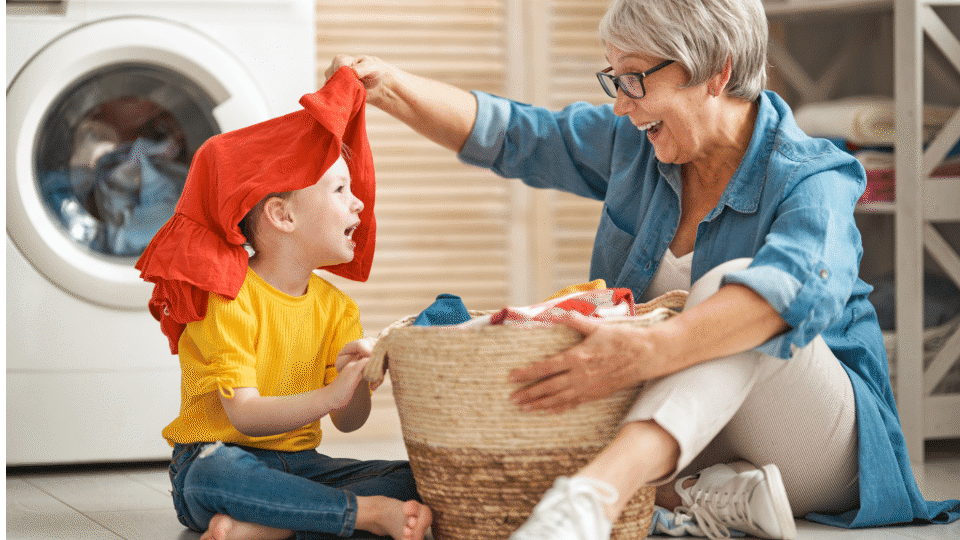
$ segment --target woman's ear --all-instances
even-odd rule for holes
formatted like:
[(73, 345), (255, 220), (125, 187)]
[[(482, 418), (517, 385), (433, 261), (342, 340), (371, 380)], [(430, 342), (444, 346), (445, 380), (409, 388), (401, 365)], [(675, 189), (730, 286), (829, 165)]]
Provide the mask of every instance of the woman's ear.
[(732, 72), (732, 63), (730, 58), (727, 58), (723, 68), (719, 73), (710, 78), (708, 82), (708, 91), (711, 96), (717, 96), (722, 94), (724, 89), (730, 80)]
[(274, 196), (267, 199), (264, 204), (263, 215), (266, 222), (271, 226), (283, 232), (292, 232), (295, 224), (291, 206), (286, 198)]

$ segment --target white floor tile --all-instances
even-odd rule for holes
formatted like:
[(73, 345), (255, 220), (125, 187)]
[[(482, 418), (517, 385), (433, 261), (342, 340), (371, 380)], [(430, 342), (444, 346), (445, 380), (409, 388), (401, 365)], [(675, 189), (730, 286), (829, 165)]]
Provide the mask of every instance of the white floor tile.
[(87, 516), (124, 539), (129, 540), (197, 540), (201, 535), (186, 528), (177, 520), (175, 511), (171, 505), (168, 510), (148, 510), (101, 512), (89, 512)]
[(62, 514), (76, 511), (72, 508), (22, 479), (8, 479), (6, 483), (6, 506), (7, 516), (22, 514)]
[(118, 472), (103, 472), (101, 473), (76, 473), (57, 476), (39, 476), (29, 478), (28, 482), (80, 512), (139, 510), (168, 508), (171, 503), (169, 496), (159, 492)]
[(161, 469), (146, 471), (140, 471), (124, 473), (128, 478), (147, 486), (157, 491), (162, 494), (169, 496), (171, 487), (168, 470), (165, 466)]
[(74, 513), (52, 514), (8, 513), (6, 517), (6, 539), (11, 540), (119, 540), (122, 538), (82, 514)]
[(797, 520), (797, 527), (798, 531), (797, 540), (960, 540), (960, 524), (912, 526), (896, 526), (854, 530), (841, 529), (804, 520)]

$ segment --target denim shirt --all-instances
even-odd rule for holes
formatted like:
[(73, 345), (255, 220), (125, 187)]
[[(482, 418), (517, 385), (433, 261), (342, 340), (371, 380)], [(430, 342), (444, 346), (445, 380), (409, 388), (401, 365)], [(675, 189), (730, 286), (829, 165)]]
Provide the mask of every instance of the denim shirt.
[[(866, 185), (865, 172), (857, 160), (828, 141), (807, 136), (797, 126), (787, 103), (769, 90), (760, 96), (756, 124), (747, 152), (715, 207), (698, 226), (692, 265), (691, 282), (723, 262), (743, 257), (754, 259), (747, 269), (727, 274), (723, 282), (744, 284), (765, 298), (791, 327), (756, 350), (785, 359), (820, 334), (851, 376), (857, 405), (861, 472), (861, 509), (838, 516), (809, 516), (822, 522), (851, 527), (934, 519), (943, 509), (926, 507), (913, 479), (891, 389), (885, 350), (875, 312), (867, 297), (872, 288), (857, 277), (863, 248), (854, 217), (855, 206)], [(611, 286), (630, 288), (638, 299), (649, 284), (677, 230), (680, 217), (681, 165), (658, 162), (647, 136), (624, 117), (615, 116), (611, 105), (595, 106), (580, 101), (558, 112), (519, 103), (476, 91), (478, 112), (474, 127), (459, 155), (462, 162), (490, 169), (503, 177), (518, 178), (532, 187), (557, 189), (604, 202), (592, 255), (590, 280), (602, 278)], [(960, 502), (947, 517), (951, 521), (960, 517)]]

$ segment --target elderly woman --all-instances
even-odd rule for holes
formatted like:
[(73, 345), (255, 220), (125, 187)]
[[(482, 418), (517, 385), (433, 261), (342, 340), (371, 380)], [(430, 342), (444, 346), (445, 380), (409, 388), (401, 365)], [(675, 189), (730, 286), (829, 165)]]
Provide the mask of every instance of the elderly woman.
[(612, 107), (577, 103), (555, 112), (417, 77), (370, 57), (337, 56), (328, 72), (351, 65), (368, 88), (368, 100), (470, 163), (535, 186), (562, 190), (605, 202), (595, 243), (590, 278), (631, 289), (637, 298), (650, 299), (674, 289), (691, 290), (684, 312), (659, 325), (639, 330), (576, 319), (569, 324), (587, 336), (578, 346), (510, 375), (521, 387), (512, 397), (521, 408), (560, 411), (629, 387), (645, 386), (614, 441), (574, 477), (557, 479), (513, 540), (605, 539), (626, 503), (641, 485), (658, 485), (657, 505), (677, 510), (669, 526), (718, 538), (732, 529), (765, 538), (793, 538), (795, 515), (840, 526), (858, 527), (919, 521), (946, 522), (960, 518), (960, 502), (924, 502), (913, 478), (890, 386), (882, 338), (873, 307), (866, 298), (871, 288), (858, 278), (861, 244), (853, 209), (866, 184), (863, 168), (849, 155), (800, 131), (786, 102), (765, 88), (767, 22), (760, 0), (614, 0), (599, 30), (609, 67), (597, 74), (604, 91), (616, 100)]

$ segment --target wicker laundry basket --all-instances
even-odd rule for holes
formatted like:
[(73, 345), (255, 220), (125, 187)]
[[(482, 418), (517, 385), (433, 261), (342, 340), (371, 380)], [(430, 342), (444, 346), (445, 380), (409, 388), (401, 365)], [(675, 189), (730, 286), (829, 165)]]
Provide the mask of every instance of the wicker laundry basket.
[[(525, 521), (540, 498), (557, 477), (574, 474), (612, 440), (624, 415), (636, 398), (636, 390), (622, 391), (603, 400), (586, 403), (560, 414), (521, 411), (507, 399), (516, 386), (507, 382), (509, 371), (568, 348), (583, 339), (580, 334), (562, 325), (528, 330), (504, 325), (468, 329), (410, 326), (415, 317), (407, 317), (383, 331), (365, 375), (373, 383), (382, 380), (387, 362), (407, 451), (421, 497), (434, 512), (433, 535), (436, 540), (504, 540)], [(614, 526), (612, 539), (644, 539), (649, 529), (655, 489), (651, 487), (640, 489)], [(682, 307), (687, 293), (675, 291), (638, 307), (638, 316), (607, 320), (611, 324), (650, 326), (671, 316)]]

